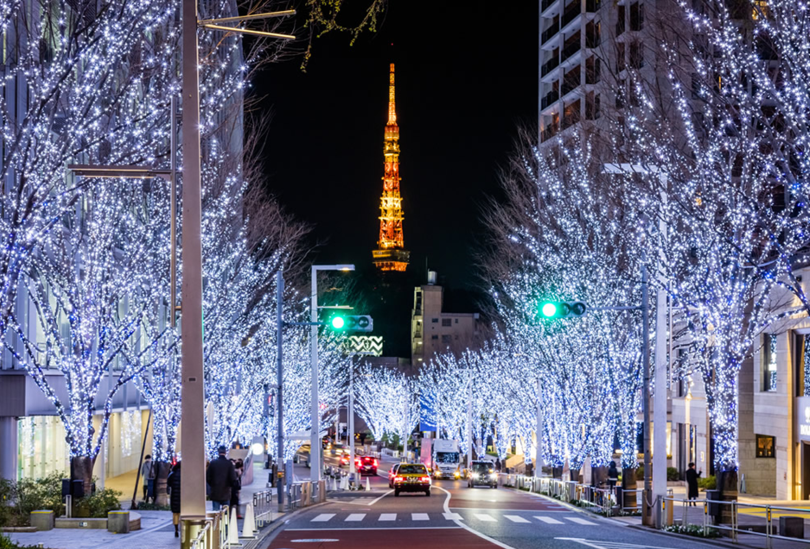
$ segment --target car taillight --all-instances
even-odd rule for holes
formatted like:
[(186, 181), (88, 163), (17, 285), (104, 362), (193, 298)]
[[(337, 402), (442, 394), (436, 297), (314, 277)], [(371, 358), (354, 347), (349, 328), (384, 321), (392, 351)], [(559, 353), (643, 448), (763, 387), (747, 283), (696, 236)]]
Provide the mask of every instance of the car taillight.
[(373, 462), (373, 464), (376, 468), (378, 465), (378, 460), (375, 458)]
[(429, 482), (430, 480), (431, 479), (427, 476), (422, 476), (424, 477), (420, 477), (420, 481), (423, 482)]
[(404, 477), (398, 476), (396, 477), (395, 478), (395, 482), (402, 482), (404, 481)]

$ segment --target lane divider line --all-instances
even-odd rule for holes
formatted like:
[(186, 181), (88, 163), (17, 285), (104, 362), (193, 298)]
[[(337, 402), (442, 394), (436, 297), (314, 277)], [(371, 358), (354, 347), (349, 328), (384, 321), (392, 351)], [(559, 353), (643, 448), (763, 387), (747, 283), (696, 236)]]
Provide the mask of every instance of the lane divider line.
[[(488, 541), (503, 549), (515, 549), (513, 547), (498, 541), (468, 526), (459, 519), (453, 521), (460, 527), (479, 537)], [(452, 496), (449, 491), (436, 485), (434, 488), (444, 491), (447, 495), (444, 504), (444, 513), (450, 513), (449, 508), (449, 502)]]

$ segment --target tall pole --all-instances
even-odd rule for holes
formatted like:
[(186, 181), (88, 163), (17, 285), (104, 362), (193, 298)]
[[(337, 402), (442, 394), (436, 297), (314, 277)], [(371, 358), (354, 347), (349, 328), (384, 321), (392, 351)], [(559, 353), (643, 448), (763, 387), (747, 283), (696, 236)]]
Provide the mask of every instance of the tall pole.
[[(666, 450), (667, 426), (667, 327), (668, 323), (667, 312), (667, 298), (666, 289), (667, 281), (664, 275), (665, 255), (665, 249), (667, 238), (666, 211), (659, 220), (659, 227), (660, 239), (657, 272), (656, 332), (655, 351), (655, 374), (653, 414), (653, 423), (655, 427), (653, 435), (652, 502), (658, 502), (659, 497), (666, 497), (667, 484), (666, 469), (667, 454)], [(666, 189), (667, 175), (663, 172), (658, 175), (663, 187), (661, 191), (662, 201), (665, 208), (667, 199)], [(660, 509), (656, 503), (656, 517)], [(661, 516), (656, 521), (660, 526)]]
[(177, 207), (177, 156), (176, 152), (177, 148), (177, 103), (176, 96), (172, 95), (170, 99), (170, 161), (171, 165), (170, 186), (171, 193), (170, 200), (170, 238), (171, 242), (170, 265), (170, 306), (169, 304), (170, 325), (173, 329), (176, 325), (176, 283), (177, 267), (176, 269), (177, 241), (176, 227)]
[(182, 60), (183, 126), (182, 145), (184, 154), (183, 165), (183, 212), (182, 255), (183, 277), (181, 294), (182, 302), (182, 339), (183, 343), (182, 362), (181, 436), (183, 451), (183, 469), (181, 495), (181, 516), (188, 521), (205, 516), (205, 464), (202, 307), (201, 193), (200, 124), (198, 73), (197, 0), (182, 0)]
[[(283, 407), (283, 304), (284, 282), (283, 273), (280, 269), (276, 274), (277, 292), (277, 401), (276, 407), (277, 419), (277, 447), (276, 462), (278, 471), (285, 471), (284, 450)], [(287, 481), (281, 482), (277, 479), (276, 483), (279, 511), (283, 510), (284, 500), (284, 487)]]
[(354, 430), (354, 412), (353, 403), (354, 399), (353, 392), (353, 379), (354, 361), (352, 360), (350, 367), (349, 392), (347, 412), (348, 417), (347, 420), (349, 432), (348, 433), (348, 442), (350, 450), (350, 473), (355, 475), (355, 446), (354, 441), (355, 437)]
[(319, 423), (320, 417), (318, 387), (318, 324), (317, 267), (313, 265), (311, 271), (311, 334), (310, 338), (311, 354), (311, 449), (310, 453), (311, 481), (316, 482), (320, 480), (321, 466), (320, 460), (321, 454), (320, 428)]
[(467, 368), (468, 387), (467, 388), (467, 430), (468, 444), (467, 465), (467, 469), (471, 470), (472, 452), (473, 448), (472, 429), (472, 385), (471, 370)]
[(538, 376), (537, 385), (536, 430), (536, 444), (535, 453), (534, 476), (539, 478), (541, 476), (542, 460), (542, 441), (543, 425), (544, 421), (542, 404), (543, 404), (541, 380)]
[(646, 525), (652, 525), (649, 505), (651, 493), (651, 445), (650, 432), (651, 428), (650, 413), (650, 376), (649, 353), (649, 311), (647, 258), (646, 253), (642, 252), (641, 266), (642, 282), (642, 302), (641, 306), (642, 318), (642, 370), (643, 374), (642, 393), (642, 407), (644, 426), (644, 472), (643, 513), (643, 520)]

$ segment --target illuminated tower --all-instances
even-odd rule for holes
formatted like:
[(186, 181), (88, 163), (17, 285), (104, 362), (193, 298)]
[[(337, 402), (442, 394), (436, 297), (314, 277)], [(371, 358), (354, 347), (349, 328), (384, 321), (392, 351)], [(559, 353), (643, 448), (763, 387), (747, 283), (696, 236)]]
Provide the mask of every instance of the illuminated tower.
[(382, 271), (405, 271), (409, 261), (409, 252), (404, 249), (402, 199), (400, 195), (399, 156), (399, 129), (396, 121), (394, 64), (390, 64), (390, 71), (388, 121), (385, 128), (384, 141), (384, 162), (383, 192), (381, 198), (380, 230), (379, 234), (378, 247), (373, 253), (374, 263)]

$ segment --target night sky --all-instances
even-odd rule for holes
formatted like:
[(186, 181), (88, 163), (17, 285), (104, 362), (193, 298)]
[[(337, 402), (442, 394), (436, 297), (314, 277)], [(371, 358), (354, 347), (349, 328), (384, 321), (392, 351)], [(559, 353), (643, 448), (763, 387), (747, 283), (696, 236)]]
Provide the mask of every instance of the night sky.
[(300, 58), (270, 67), (255, 80), (256, 93), (266, 96), (262, 105), (274, 113), (263, 156), (269, 188), (297, 218), (315, 225), (312, 241), (322, 243), (314, 260), (323, 263), (354, 263), (359, 267), (371, 267), (371, 252), (376, 246), (383, 167), (383, 131), (387, 116), (389, 62), (396, 62), (397, 110), (400, 135), (405, 247), (411, 251), (411, 275), (423, 282), (426, 260), (445, 286), (473, 289), (477, 282), (473, 251), (483, 232), (478, 215), (486, 196), (499, 196), (498, 172), (513, 149), (519, 125), (536, 125), (538, 64), (538, 2), (525, 0), (490, 2), (471, 0), (435, 0), (431, 2), (391, 0), (379, 32), (362, 36), (352, 47), (346, 35), (332, 35), (316, 40), (313, 56), (305, 74), (300, 69)]

